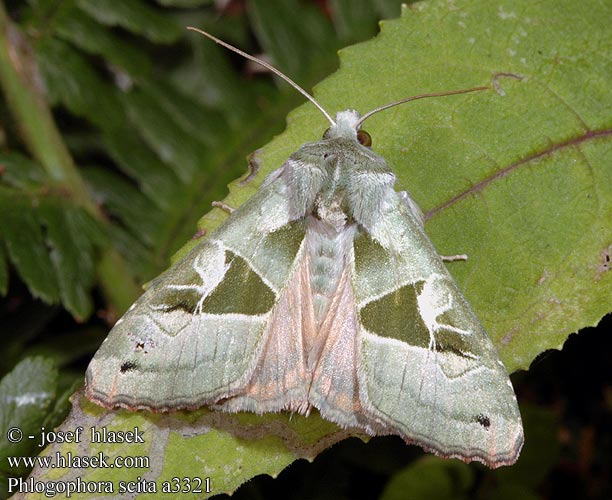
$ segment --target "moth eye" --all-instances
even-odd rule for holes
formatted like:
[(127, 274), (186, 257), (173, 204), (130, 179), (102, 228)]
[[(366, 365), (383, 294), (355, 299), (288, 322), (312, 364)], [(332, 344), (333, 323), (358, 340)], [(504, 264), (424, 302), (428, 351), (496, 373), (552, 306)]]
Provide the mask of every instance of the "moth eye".
[(372, 140), (370, 134), (365, 131), (361, 130), (360, 129), (357, 133), (357, 139), (360, 144), (366, 147), (370, 147), (372, 144)]

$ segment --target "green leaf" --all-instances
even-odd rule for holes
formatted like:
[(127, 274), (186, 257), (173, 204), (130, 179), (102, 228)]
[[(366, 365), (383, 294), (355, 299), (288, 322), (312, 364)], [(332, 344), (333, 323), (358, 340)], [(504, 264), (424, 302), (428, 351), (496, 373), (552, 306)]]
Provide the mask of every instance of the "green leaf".
[(94, 54), (101, 55), (117, 69), (125, 71), (134, 76), (147, 75), (151, 70), (151, 62), (140, 49), (117, 36), (105, 26), (101, 25), (81, 11), (71, 5), (69, 8), (64, 8), (56, 18), (54, 27), (60, 37), (72, 43), (87, 52)]
[(434, 498), (441, 500), (459, 500), (469, 498), (470, 487), (474, 481), (474, 471), (468, 465), (456, 460), (445, 460), (434, 457), (426, 457), (407, 467), (392, 477), (381, 496), (381, 500), (400, 500), (408, 498), (412, 500), (426, 500)]
[(22, 279), (26, 282), (32, 294), (49, 303), (56, 303), (59, 298), (59, 290), (50, 255), (46, 250), (44, 236), (39, 223), (35, 216), (31, 201), (24, 198), (13, 191), (0, 186), (0, 237), (4, 242), (11, 260)]
[(62, 104), (77, 116), (85, 117), (98, 126), (105, 128), (111, 128), (118, 122), (117, 118), (124, 115), (122, 105), (116, 90), (107, 82), (103, 80), (96, 70), (89, 63), (85, 56), (67, 43), (57, 38), (47, 38), (39, 41), (36, 46), (36, 56), (48, 90), (48, 97), (52, 104)]
[(197, 136), (189, 135), (183, 128), (182, 124), (175, 119), (167, 110), (162, 108), (162, 101), (155, 99), (147, 92), (134, 90), (125, 96), (125, 104), (129, 116), (144, 140), (158, 155), (164, 162), (172, 166), (176, 175), (182, 182), (186, 183), (193, 178), (207, 152)]
[[(170, 211), (175, 200), (179, 199), (183, 192), (178, 177), (147, 147), (145, 143), (135, 132), (133, 128), (124, 123), (124, 126), (115, 127), (111, 130), (106, 130), (103, 134), (103, 140), (107, 152), (120, 166), (127, 175), (138, 181), (138, 187), (157, 207), (165, 209), (166, 213)], [(129, 211), (124, 214), (129, 216)]]
[[(2, 181), (12, 187), (0, 186), (0, 240), (4, 242), (9, 256), (21, 278), (25, 281), (33, 295), (51, 304), (61, 302), (75, 317), (85, 319), (93, 309), (90, 293), (96, 279), (94, 261), (98, 248), (104, 245), (103, 230), (87, 213), (62, 194), (49, 191), (49, 179), (40, 165), (16, 153), (0, 153), (0, 160), (5, 168)], [(6, 260), (2, 258), (2, 266), (6, 267)], [(8, 281), (8, 273), (5, 273), (4, 282)]]
[[(161, 229), (157, 222), (161, 215), (153, 211), (150, 202), (137, 186), (125, 179), (115, 175), (107, 169), (92, 167), (84, 170), (84, 175), (96, 194), (97, 201), (103, 204), (110, 216), (119, 218), (125, 226), (133, 232), (141, 234), (143, 243), (148, 246), (152, 246), (157, 239), (156, 235)], [(129, 213), (129, 217), (124, 216)]]
[(250, 18), (259, 39), (263, 47), (269, 54), (277, 68), (289, 75), (298, 82), (307, 81), (312, 66), (315, 59), (330, 60), (328, 55), (337, 43), (331, 24), (323, 19), (323, 12), (314, 6), (306, 5), (298, 6), (298, 0), (251, 0), (248, 4)]
[(376, 8), (375, 4), (369, 0), (331, 0), (330, 5), (335, 14), (336, 30), (340, 39), (346, 44), (353, 43), (359, 39), (354, 38), (355, 33), (368, 33), (369, 36), (374, 36), (378, 30), (375, 22), (376, 18), (375, 14)]
[(39, 221), (46, 229), (46, 244), (52, 250), (50, 254), (56, 274), (59, 287), (61, 301), (66, 308), (77, 318), (85, 319), (91, 312), (93, 308), (90, 291), (95, 281), (95, 270), (94, 263), (95, 247), (83, 225), (90, 222), (79, 213), (80, 209), (55, 200), (43, 199), (38, 209), (39, 215)]
[[(470, 260), (448, 266), (496, 345), (509, 372), (526, 367), (543, 350), (560, 347), (571, 332), (595, 324), (609, 311), (612, 276), (604, 263), (610, 244), (607, 221), (612, 220), (612, 203), (607, 191), (599, 187), (612, 185), (609, 139), (612, 110), (611, 67), (599, 55), (602, 49), (612, 49), (612, 41), (604, 21), (611, 7), (594, 1), (588, 15), (581, 6), (579, 16), (571, 2), (554, 8), (547, 2), (514, 4), (512, 12), (485, 1), (465, 1), (459, 10), (450, 9), (445, 2), (423, 2), (405, 10), (401, 20), (381, 23), (382, 33), (375, 40), (341, 50), (341, 70), (317, 86), (315, 96), (328, 111), (355, 108), (363, 112), (413, 94), (459, 89), (490, 84), (494, 76), (504, 95), (494, 91), (424, 100), (397, 107), (374, 116), (364, 126), (373, 137), (373, 149), (382, 155), (397, 173), (397, 188), (408, 190), (427, 216), (426, 230), (441, 255), (467, 253)], [(257, 153), (261, 172), (247, 188), (238, 181), (232, 184), (225, 202), (234, 208), (244, 202), (262, 180), (304, 142), (318, 139), (327, 126), (324, 118), (309, 103), (290, 113), (288, 130)], [(221, 221), (220, 213), (213, 212), (202, 219), (201, 226), (209, 231)], [(490, 38), (493, 25), (498, 36)]]
[[(0, 382), (0, 431), (3, 437), (0, 447), (0, 471), (5, 475), (18, 476), (26, 472), (26, 467), (12, 468), (7, 461), (7, 457), (24, 456), (35, 454), (39, 451), (38, 444), (40, 440), (39, 435), (48, 412), (56, 397), (57, 381), (58, 374), (57, 369), (52, 362), (41, 357), (36, 357), (23, 360), (8, 374)], [(36, 439), (29, 439), (30, 435), (34, 435)], [(9, 434), (14, 439), (9, 441)], [(18, 429), (11, 431), (8, 435), (10, 429)]]
[(71, 408), (71, 404), (70, 400), (72, 395), (82, 386), (82, 378), (77, 374), (73, 372), (64, 375), (60, 374), (56, 392), (57, 395), (53, 404), (46, 416), (43, 422), (43, 427), (48, 430), (52, 429), (55, 430), (58, 425), (65, 420)]
[(0, 178), (2, 182), (13, 187), (25, 190), (37, 189), (42, 185), (48, 182), (48, 178), (43, 168), (37, 163), (27, 158), (20, 154), (12, 152), (2, 152), (0, 155), (0, 163), (1, 167)]
[[(468, 253), (469, 262), (450, 264), (450, 269), (491, 335), (509, 371), (526, 367), (540, 351), (561, 346), (570, 332), (595, 323), (609, 310), (612, 276), (605, 264), (611, 243), (608, 229), (612, 214), (612, 197), (605, 187), (612, 184), (610, 125), (612, 118), (612, 68), (604, 55), (612, 52), (612, 41), (607, 20), (612, 17), (611, 5), (593, 0), (577, 4), (568, 0), (516, 1), (510, 8), (482, 0), (448, 2), (440, 0), (415, 4), (404, 10), (402, 19), (382, 23), (382, 34), (370, 42), (341, 50), (341, 70), (318, 86), (314, 95), (330, 111), (354, 108), (364, 111), (414, 94), (450, 90), (490, 84), (495, 75), (500, 91), (424, 100), (389, 110), (371, 118), (365, 125), (374, 140), (373, 149), (385, 157), (398, 176), (398, 188), (408, 188), (427, 216), (426, 230), (441, 254)], [(317, 444), (327, 444), (335, 434), (315, 415), (301, 419), (295, 435), (286, 440), (286, 429), (294, 424), (286, 414), (261, 416), (201, 412), (161, 415), (108, 412), (86, 405), (79, 400), (65, 428), (102, 421), (115, 429), (127, 430), (137, 425), (155, 438), (143, 447), (125, 447), (112, 453), (151, 454), (158, 481), (174, 476), (210, 476), (214, 493), (229, 492), (258, 473), (277, 474), (286, 464)], [(251, 195), (269, 172), (278, 167), (302, 143), (320, 138), (328, 123), (309, 103), (290, 113), (288, 129), (254, 156), (260, 169), (253, 179), (234, 182), (225, 203), (237, 207)], [(246, 452), (236, 455), (236, 435), (222, 433), (229, 427), (235, 433), (247, 427), (247, 420), (264, 436), (261, 441), (249, 435), (239, 439)], [(202, 227), (210, 231), (224, 218), (217, 209), (202, 219)], [(111, 480), (138, 476), (135, 470), (115, 470)], [(215, 430), (200, 435), (199, 418)], [(49, 470), (39, 470), (33, 475), (39, 480), (49, 479)], [(68, 446), (48, 448), (46, 455), (69, 450)], [(87, 447), (93, 455), (101, 447)], [(269, 45), (280, 51), (280, 41)], [(64, 480), (77, 472), (65, 471)]]
[(166, 14), (140, 0), (124, 0), (120, 2), (112, 0), (77, 0), (78, 6), (99, 22), (109, 26), (119, 26), (133, 33), (144, 36), (156, 43), (174, 43), (182, 34), (182, 29)]
[[(557, 416), (552, 410), (535, 407), (529, 404), (522, 404), (521, 408), (525, 431), (525, 444), (521, 458), (514, 467), (499, 469), (494, 472), (500, 491), (495, 494), (495, 498), (501, 498), (501, 492), (508, 488), (520, 486), (524, 491), (537, 491), (538, 487), (551, 472), (559, 460), (561, 453), (561, 444), (557, 434), (559, 430), (556, 426)], [(508, 494), (507, 498), (511, 498)]]
[[(168, 414), (135, 413), (126, 411), (108, 412), (88, 401), (80, 390), (73, 397), (73, 411), (58, 431), (74, 431), (80, 426), (86, 429), (78, 446), (78, 453), (83, 456), (105, 455), (111, 464), (116, 457), (135, 457), (136, 465), (130, 468), (79, 469), (73, 468), (36, 468), (31, 475), (39, 480), (72, 481), (78, 476), (84, 481), (111, 481), (117, 494), (120, 482), (136, 481), (139, 476), (157, 483), (158, 496), (165, 480), (171, 482), (173, 477), (210, 478), (211, 494), (234, 491), (248, 477), (264, 473), (274, 475), (299, 457), (311, 459), (328, 446), (347, 437), (349, 433), (322, 419), (284, 414), (262, 418), (252, 414), (223, 414), (206, 410)], [(116, 432), (137, 431), (144, 443), (113, 444), (108, 437), (105, 442), (91, 442), (91, 430), (103, 430)], [(69, 450), (75, 455), (77, 448), (74, 444), (53, 444), (43, 452), (43, 456), (56, 457), (56, 451), (66, 457)], [(198, 499), (210, 496), (195, 492), (187, 492), (181, 497)], [(140, 495), (141, 499), (158, 497), (155, 495)]]

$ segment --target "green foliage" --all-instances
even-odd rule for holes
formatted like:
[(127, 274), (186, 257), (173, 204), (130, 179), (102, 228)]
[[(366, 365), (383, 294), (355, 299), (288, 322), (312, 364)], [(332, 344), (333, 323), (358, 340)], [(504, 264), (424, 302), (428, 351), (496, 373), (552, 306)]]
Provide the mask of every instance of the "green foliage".
[[(17, 365), (12, 372), (5, 376), (0, 383), (0, 397), (3, 402), (0, 415), (0, 428), (3, 437), (7, 436), (7, 431), (18, 426), (23, 436), (14, 435), (14, 439), (21, 440), (14, 443), (3, 440), (0, 450), (2, 472), (7, 473), (15, 473), (7, 466), (6, 457), (10, 455), (26, 455), (33, 452), (40, 440), (28, 440), (28, 435), (39, 433), (52, 403), (56, 397), (58, 374), (57, 368), (51, 362), (40, 357), (26, 359)], [(26, 472), (23, 467), (19, 473)]]
[[(363, 125), (373, 137), (373, 148), (387, 160), (398, 176), (398, 188), (407, 188), (426, 215), (426, 230), (441, 255), (467, 253), (469, 264), (453, 264), (450, 269), (496, 345), (509, 372), (527, 368), (536, 355), (549, 348), (560, 348), (569, 334), (585, 326), (595, 325), (609, 311), (612, 280), (605, 258), (610, 252), (609, 222), (612, 218), (612, 201), (605, 186), (612, 184), (608, 128), (612, 113), (609, 64), (600, 58), (601, 49), (612, 47), (612, 38), (602, 23), (611, 7), (596, 1), (588, 14), (581, 6), (579, 16), (571, 5), (551, 11), (548, 2), (528, 3), (509, 12), (489, 2), (466, 2), (465, 8), (452, 10), (443, 2), (424, 2), (406, 10), (401, 22), (381, 24), (382, 34), (372, 41), (341, 50), (341, 70), (317, 86), (315, 96), (327, 110), (354, 108), (364, 111), (409, 95), (495, 83), (497, 91), (423, 100), (377, 114)], [(288, 129), (256, 154), (261, 173), (252, 184), (258, 184), (303, 142), (317, 139), (326, 127), (325, 119), (308, 103), (290, 113)], [(227, 204), (238, 206), (253, 193), (239, 181), (231, 184)], [(220, 222), (215, 212), (205, 215), (200, 225), (208, 230)], [(392, 53), (392, 63), (380, 53)], [(495, 26), (500, 36), (490, 37)]]
[(0, 447), (0, 483), (6, 491), (7, 476), (23, 475), (30, 469), (24, 464), (14, 466), (8, 462), (8, 457), (36, 455), (41, 449), (41, 429), (51, 430), (63, 420), (67, 412), (67, 398), (75, 389), (74, 382), (67, 385), (59, 380), (58, 370), (55, 363), (42, 357), (28, 357), (22, 361), (0, 381), (0, 431), (3, 438)]
[[(268, 79), (242, 77), (243, 64), (207, 40), (182, 30), (186, 24), (205, 28), (248, 51), (257, 52), (254, 39), (278, 67), (307, 88), (335, 69), (337, 48), (375, 35), (377, 16), (396, 17), (399, 2), (329, 0), (329, 18), (314, 3), (250, 0), (239, 14), (222, 15), (206, 0), (67, 1), (29, 0), (27, 9), (7, 3), (10, 21), (0, 3), (1, 44), (0, 73), (6, 102), (0, 109), (4, 129), (0, 167), (0, 293), (23, 299), (22, 281), (31, 295), (66, 309), (75, 319), (86, 320), (94, 312), (93, 290), (101, 290), (98, 307), (116, 314), (128, 306), (138, 287), (166, 267), (172, 255), (200, 228), (210, 230), (224, 219), (223, 211), (209, 211), (211, 201), (224, 197), (224, 185), (245, 171), (245, 157), (281, 130), (286, 113), (302, 99), (284, 85), (280, 91)], [(467, 253), (470, 261), (451, 265), (451, 270), (497, 345), (509, 371), (526, 367), (543, 350), (560, 347), (570, 333), (597, 321), (610, 310), (609, 225), (612, 215), (609, 131), (612, 118), (610, 8), (606, 2), (520, 1), (507, 8), (484, 0), (422, 2), (405, 9), (401, 19), (383, 23), (381, 36), (341, 51), (341, 70), (318, 86), (314, 95), (329, 112), (350, 107), (363, 111), (413, 94), (490, 84), (495, 74), (499, 91), (427, 100), (386, 111), (366, 122), (376, 150), (394, 167), (400, 188), (408, 187), (427, 217), (426, 229), (441, 254)], [(150, 478), (161, 480), (177, 476), (211, 476), (215, 493), (230, 492), (256, 474), (275, 475), (298, 457), (310, 458), (348, 434), (312, 415), (307, 419), (286, 416), (220, 415), (203, 410), (183, 415), (107, 412), (79, 398), (62, 429), (105, 425), (115, 429), (143, 428), (147, 443), (142, 447), (84, 444), (78, 454), (147, 455), (155, 462)], [(92, 350), (105, 329), (92, 322), (83, 330), (43, 332), (58, 310), (30, 303), (8, 311), (20, 320), (18, 329), (1, 310), (2, 328), (9, 327), (3, 368), (2, 401), (36, 390), (14, 386), (16, 379), (50, 395), (44, 406), (26, 407), (9, 417), (20, 426), (33, 425), (32, 432), (66, 410), (66, 389), (81, 373), (69, 373), (58, 394), (53, 365), (38, 358), (11, 365), (29, 353), (43, 354), (64, 368)], [(226, 203), (237, 207), (303, 142), (319, 138), (326, 126), (324, 118), (309, 103), (290, 113), (288, 129), (249, 159), (259, 170), (253, 178), (233, 182)], [(539, 464), (538, 480), (546, 475), (558, 452), (552, 433), (551, 415), (527, 411), (527, 447), (515, 468), (486, 476), (498, 484), (498, 498), (535, 496), (536, 482), (522, 463)], [(383, 495), (396, 499), (407, 483), (417, 493), (473, 498), (475, 467), (426, 458), (396, 472)], [(136, 480), (135, 470), (116, 469), (111, 472), (90, 469), (89, 480)], [(78, 471), (37, 469), (36, 480), (72, 479)], [(59, 444), (45, 451), (46, 455), (73, 450)], [(8, 447), (2, 456), (36, 453)]]
[(467, 465), (460, 462), (443, 460), (433, 457), (425, 457), (397, 473), (389, 482), (385, 490), (381, 496), (381, 500), (400, 500), (408, 498), (416, 500), (424, 500), (434, 498), (442, 500), (456, 500), (469, 498), (468, 492), (474, 480), (474, 471)]
[[(491, 471), (490, 483), (487, 487), (486, 498), (505, 499), (535, 499), (539, 498), (535, 492), (558, 458), (559, 447), (554, 435), (546, 431), (554, 426), (551, 413), (524, 404), (521, 408), (526, 431), (526, 445), (519, 460), (514, 466)], [(436, 457), (426, 456), (397, 471), (390, 479), (381, 495), (380, 500), (424, 500), (434, 498), (444, 500), (460, 500), (472, 498), (476, 480), (477, 468), (461, 462), (445, 460)]]
[[(60, 114), (70, 113), (61, 132), (81, 168), (75, 174), (86, 181), (89, 204), (70, 199), (77, 186), (53, 174), (44, 159), (57, 144), (32, 153), (39, 169), (38, 196), (51, 196), (40, 188), (54, 186), (66, 199), (62, 210), (86, 208), (101, 225), (89, 235), (87, 261), (108, 237), (125, 262), (130, 274), (125, 279), (138, 283), (146, 282), (166, 266), (169, 258), (195, 231), (197, 218), (208, 210), (211, 202), (223, 195), (223, 185), (244, 170), (243, 158), (282, 126), (282, 116), (300, 99), (294, 92), (278, 93), (269, 82), (256, 81), (245, 84), (220, 48), (183, 29), (187, 23), (216, 29), (214, 9), (174, 10), (178, 6), (193, 7), (206, 2), (168, 2), (168, 11), (137, 0), (126, 2), (80, 0), (60, 3), (40, 0), (19, 11), (19, 22), (29, 49), (23, 52), (21, 65), (31, 66), (39, 84), (25, 89), (48, 102)], [(358, 29), (336, 37), (334, 25), (318, 8), (307, 4), (250, 1), (247, 12), (228, 20), (227, 36), (244, 47), (250, 18), (261, 43), (279, 67), (300, 68), (293, 76), (307, 87), (333, 69), (337, 62), (333, 52), (354, 37), (368, 37), (376, 27), (376, 8), (358, 20)], [(52, 227), (30, 210), (20, 210), (15, 218), (2, 212), (2, 238), (9, 249), (20, 227), (37, 228), (24, 236), (31, 259), (20, 255), (21, 251), (0, 254), (0, 267), (6, 270), (6, 257), (34, 295), (51, 304), (60, 302), (78, 318), (85, 318), (93, 311), (88, 294), (94, 284), (90, 273), (69, 273), (71, 237), (65, 240), (66, 245), (52, 247), (47, 240)], [(17, 192), (0, 192), (5, 203), (12, 204), (15, 196), (24, 198), (21, 203), (38, 203), (25, 186), (12, 186)], [(27, 75), (7, 56), (5, 67), (27, 82)], [(82, 296), (79, 301), (62, 290), (62, 278)], [(343, 7), (332, 21), (344, 25), (349, 22), (340, 17), (349, 9)], [(56, 256), (57, 274), (48, 263), (53, 251)], [(119, 312), (130, 304), (108, 304)], [(11, 185), (10, 172), (2, 176), (2, 183)], [(6, 30), (20, 29), (6, 20)], [(19, 138), (11, 136), (9, 147), (17, 144)], [(34, 112), (23, 118), (36, 120)], [(279, 25), (279, 11), (286, 13)], [(16, 100), (9, 92), (9, 106)], [(6, 289), (6, 276), (0, 282)], [(244, 123), (252, 124), (245, 132)]]
[(95, 247), (103, 243), (104, 233), (100, 225), (81, 207), (75, 204), (61, 191), (52, 192), (50, 179), (40, 166), (18, 153), (0, 153), (0, 161), (4, 167), (3, 180), (5, 185), (0, 185), (0, 211), (1, 215), (0, 236), (4, 242), (8, 256), (33, 295), (51, 303), (60, 301), (76, 317), (82, 319), (92, 312), (90, 289), (95, 283)]
[[(75, 372), (69, 366), (82, 356), (90, 357), (105, 331), (95, 318), (81, 328), (74, 325), (67, 327), (60, 308), (46, 307), (26, 295), (52, 305), (59, 305), (79, 321), (87, 321), (96, 307), (111, 320), (127, 308), (139, 292), (139, 286), (165, 268), (174, 252), (197, 231), (197, 219), (210, 209), (211, 202), (224, 196), (224, 185), (245, 170), (244, 157), (282, 129), (284, 116), (301, 98), (283, 83), (280, 92), (268, 77), (244, 78), (243, 60), (238, 63), (223, 49), (184, 29), (188, 24), (203, 27), (254, 53), (258, 42), (281, 68), (284, 60), (298, 62), (299, 71), (292, 76), (307, 88), (337, 67), (336, 50), (350, 42), (374, 35), (379, 14), (398, 15), (400, 2), (388, 0), (371, 9), (366, 1), (357, 20), (347, 5), (336, 7), (329, 17), (317, 7), (301, 1), (288, 5), (252, 1), (243, 9), (224, 15), (209, 1), (183, 0), (152, 2), (133, 0), (122, 2), (32, 0), (0, 3), (0, 79), (5, 99), (0, 109), (3, 126), (0, 142), (0, 293), (9, 297), (0, 310), (1, 329), (10, 333), (4, 342), (0, 374), (10, 373), (17, 361), (31, 354), (41, 354), (62, 368), (67, 383), (82, 377), (82, 366)], [(283, 21), (284, 36), (279, 37), (278, 10), (282, 8), (286, 14)], [(95, 289), (103, 294), (95, 304)], [(31, 375), (45, 378), (37, 370)]]

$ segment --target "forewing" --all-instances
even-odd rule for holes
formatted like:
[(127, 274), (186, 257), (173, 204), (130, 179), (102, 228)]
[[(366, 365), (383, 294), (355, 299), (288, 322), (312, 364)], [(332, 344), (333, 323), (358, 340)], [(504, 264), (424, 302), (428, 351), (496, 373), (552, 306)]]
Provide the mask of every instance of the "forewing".
[[(242, 390), (252, 377), (266, 344), (270, 317), (298, 263), (305, 231), (303, 220), (290, 220), (286, 185), (282, 178), (277, 177), (231, 215), (221, 227), (212, 233), (180, 261), (154, 281), (152, 285), (117, 323), (89, 365), (86, 375), (86, 389), (89, 398), (107, 407), (121, 406), (132, 409), (141, 408), (160, 410), (195, 408), (230, 397)], [(299, 371), (300, 367), (286, 367), (287, 371)], [(301, 359), (292, 359), (293, 363), (301, 363)]]
[(359, 393), (362, 407), (372, 420), (403, 436), (406, 441), (416, 443), (443, 456), (482, 461), (492, 467), (513, 463), (517, 457), (523, 442), (521, 418), (512, 385), (491, 341), (477, 319), (416, 219), (397, 193), (393, 192), (375, 224), (355, 238), (352, 283), (360, 324), (358, 355), (359, 359)]

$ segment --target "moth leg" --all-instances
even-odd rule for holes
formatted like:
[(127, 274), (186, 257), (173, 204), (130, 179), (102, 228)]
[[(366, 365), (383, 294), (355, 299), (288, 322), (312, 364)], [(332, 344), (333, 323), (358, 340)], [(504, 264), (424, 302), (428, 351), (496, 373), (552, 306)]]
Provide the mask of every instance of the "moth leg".
[(248, 184), (256, 176), (260, 169), (261, 165), (261, 157), (262, 149), (260, 148), (250, 154), (248, 158), (248, 173), (245, 178), (240, 181), (239, 184), (242, 185)]
[(207, 233), (206, 229), (198, 229), (198, 231), (193, 235), (191, 239), (193, 240), (197, 240), (205, 236)]
[(213, 201), (212, 204), (213, 207), (219, 208), (230, 214), (232, 214), (236, 209), (233, 208), (223, 202), (219, 201)]
[[(407, 191), (402, 191), (397, 193), (401, 202), (407, 207), (418, 223), (422, 226), (424, 226), (424, 216), (421, 210), (418, 205), (414, 202)], [(468, 256), (465, 254), (458, 254), (456, 255), (444, 256), (440, 256), (442, 260), (446, 262), (463, 261), (467, 260)]]
[(407, 207), (418, 223), (422, 226), (424, 226), (424, 216), (421, 210), (418, 205), (414, 202), (407, 191), (402, 191), (397, 193), (401, 202)]
[(464, 261), (468, 260), (468, 258), (467, 254), (455, 254), (457, 255), (444, 256), (440, 256), (443, 261), (448, 262), (460, 261)]

